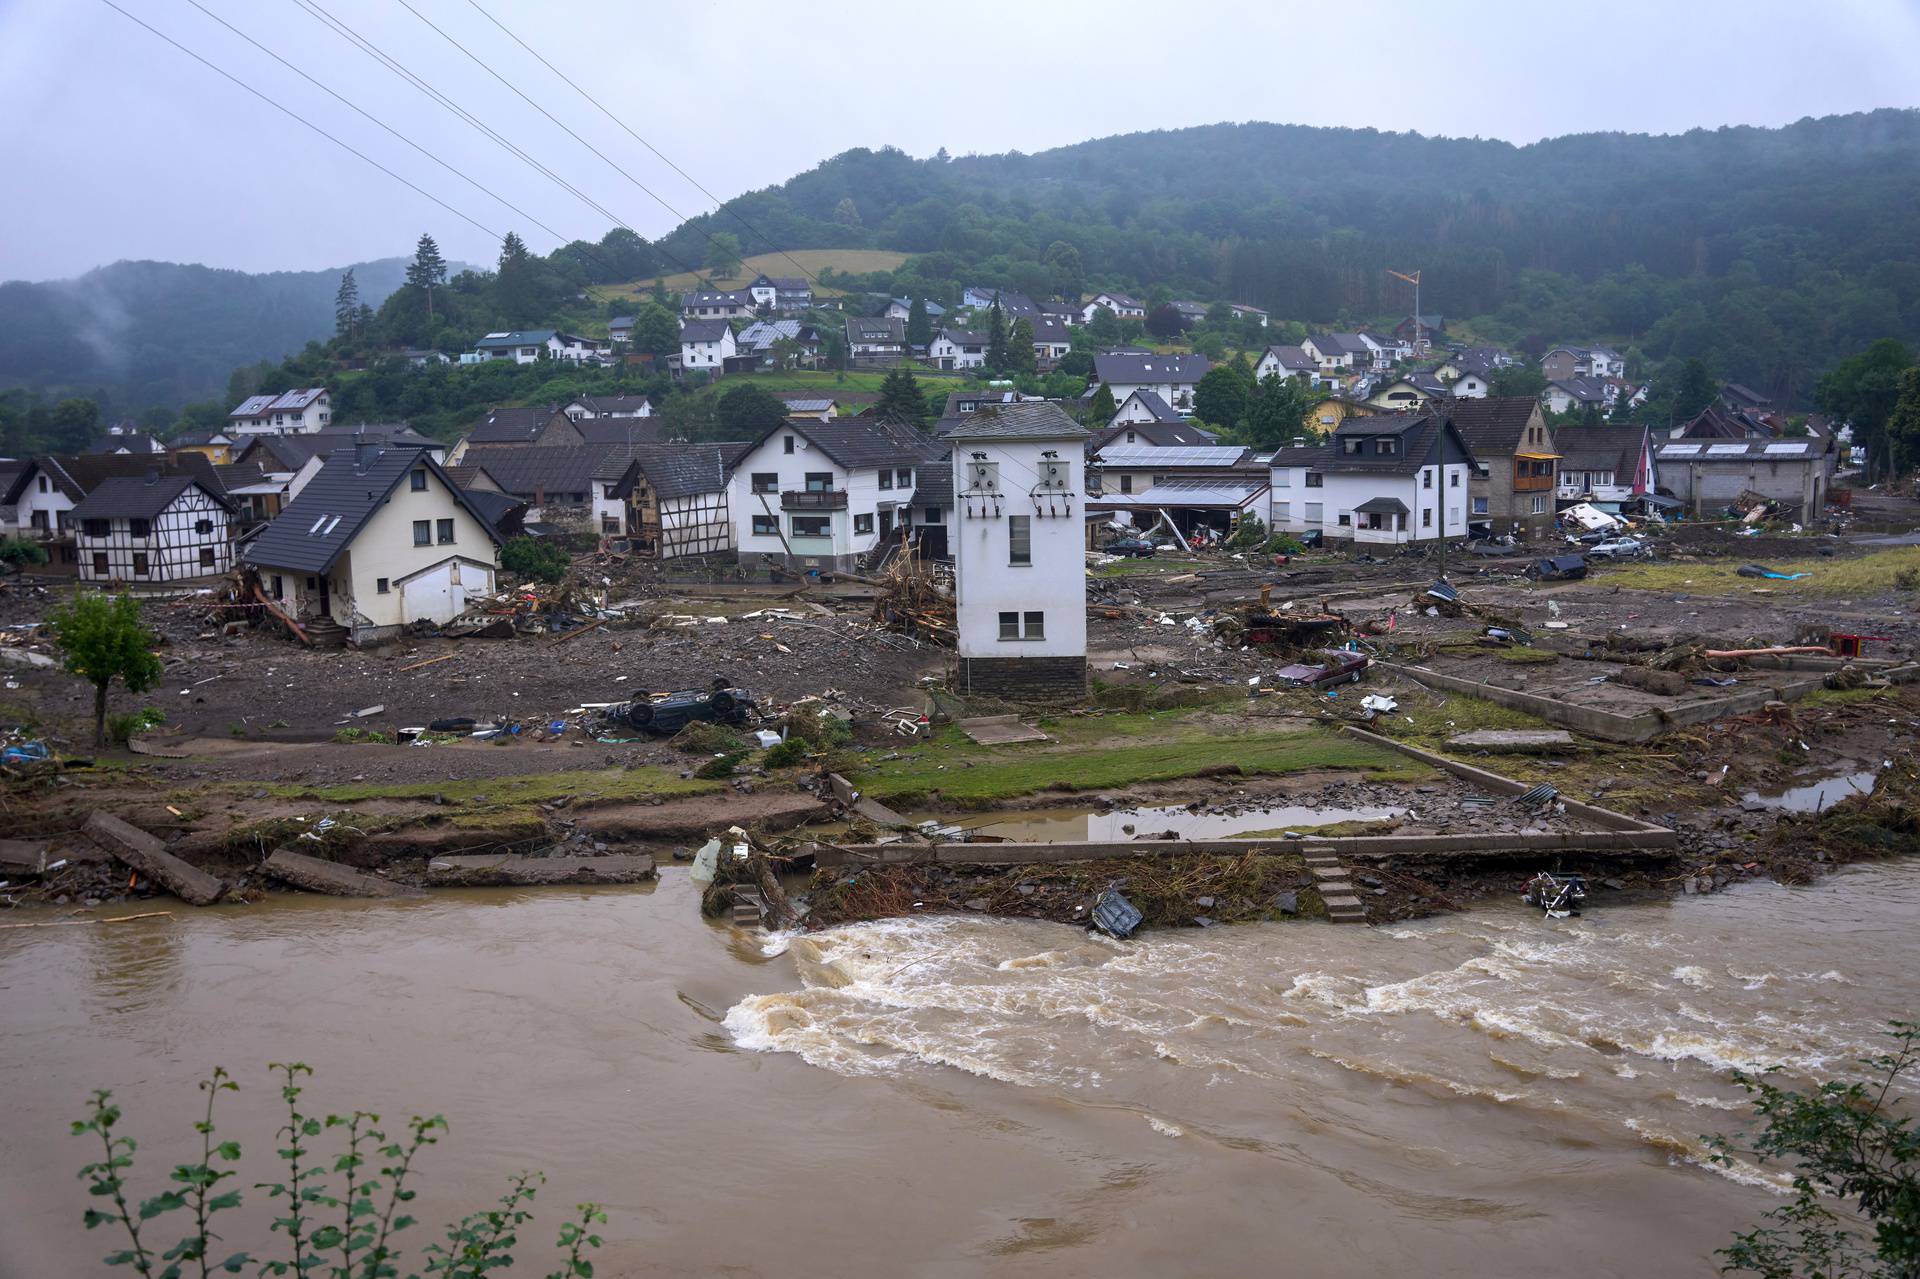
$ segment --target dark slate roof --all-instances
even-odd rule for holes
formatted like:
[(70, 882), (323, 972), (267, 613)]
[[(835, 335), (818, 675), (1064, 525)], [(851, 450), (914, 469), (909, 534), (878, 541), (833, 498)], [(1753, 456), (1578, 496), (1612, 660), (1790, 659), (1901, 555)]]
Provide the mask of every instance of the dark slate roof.
[(1497, 457), (1517, 450), (1526, 436), (1526, 425), (1540, 405), (1530, 396), (1489, 396), (1485, 399), (1457, 399), (1448, 405), (1448, 413), (1468, 447), (1481, 457)]
[(1618, 475), (1630, 475), (1636, 467), (1644, 428), (1633, 426), (1568, 426), (1557, 428), (1553, 433), (1554, 451), (1561, 455), (1560, 466), (1561, 471), (1612, 470)]
[[(450, 481), (465, 490), (472, 492), (483, 478), (493, 480), (485, 467), (477, 464), (464, 464), (456, 466), (447, 466), (442, 469)], [(490, 491), (485, 489), (480, 489), (476, 491)], [(492, 482), (498, 484), (497, 480)]]
[(731, 327), (726, 320), (719, 319), (689, 320), (683, 323), (680, 335), (682, 345), (703, 342), (716, 342), (731, 333)]
[[(1182, 421), (1180, 416), (1156, 391), (1144, 389), (1137, 389), (1129, 394), (1128, 401), (1137, 401), (1153, 415), (1153, 421), (1161, 423), (1176, 423)], [(1120, 407), (1124, 409), (1124, 402)]]
[(1190, 422), (1175, 422), (1117, 423), (1095, 432), (1088, 440), (1089, 448), (1096, 451), (1124, 438), (1130, 431), (1140, 441), (1157, 448), (1208, 447), (1216, 443), (1215, 437), (1201, 431)]
[(913, 505), (923, 507), (952, 507), (954, 503), (954, 488), (950, 449), (939, 458), (930, 460), (932, 464), (921, 466), (916, 473)]
[(767, 430), (737, 457), (753, 450), (777, 433), (790, 433), (802, 437), (840, 466), (850, 469), (874, 466), (915, 465), (940, 455), (944, 446), (915, 428), (869, 417), (843, 417), (828, 421), (809, 419), (790, 419)]
[(897, 317), (849, 317), (846, 322), (846, 332), (848, 343), (881, 344), (903, 344), (905, 340), (904, 321)]
[(531, 499), (537, 495), (590, 494), (598, 471), (619, 445), (603, 443), (574, 446), (508, 445), (470, 446), (462, 462), (483, 467), (507, 493)]
[(495, 533), (497, 537), (502, 535), (512, 519), (524, 513), (528, 506), (527, 500), (512, 495), (488, 490), (470, 490), (463, 493), (467, 503)]
[(1317, 362), (1298, 345), (1269, 345), (1263, 353), (1262, 360), (1270, 353), (1284, 367), (1292, 369), (1312, 370), (1318, 367)]
[(658, 417), (641, 418), (606, 418), (584, 419), (575, 423), (576, 428), (588, 444), (650, 444), (659, 442), (664, 428), (663, 420)]
[(720, 491), (726, 487), (728, 462), (739, 445), (731, 444), (644, 444), (633, 449), (633, 458), (659, 498), (677, 498)]
[(468, 437), (468, 445), (525, 443), (538, 439), (555, 414), (561, 411), (556, 405), (512, 408), (500, 407), (492, 409), (482, 421), (474, 426)]
[(36, 456), (16, 474), (8, 486), (3, 501), (16, 504), (30, 478), (36, 471), (44, 473), (61, 492), (76, 504), (98, 484), (110, 478), (125, 476), (143, 477), (152, 470), (164, 475), (193, 475), (209, 493), (223, 493), (213, 465), (205, 455), (191, 452), (172, 454), (105, 454)]
[(74, 520), (113, 518), (153, 519), (189, 489), (199, 487), (218, 504), (229, 507), (229, 501), (221, 491), (204, 487), (199, 480), (189, 475), (177, 474), (168, 476), (120, 476), (107, 479), (94, 486), (85, 499), (75, 505), (71, 516)]
[[(1271, 465), (1286, 467), (1306, 467), (1342, 473), (1353, 472), (1388, 475), (1410, 475), (1433, 462), (1443, 432), (1452, 429), (1459, 440), (1457, 429), (1451, 427), (1444, 412), (1424, 408), (1416, 412), (1347, 418), (1338, 426), (1329, 442), (1321, 446), (1283, 447), (1274, 452)], [(1391, 456), (1380, 456), (1368, 448), (1358, 454), (1345, 454), (1343, 440), (1355, 437), (1367, 439), (1385, 434), (1396, 435), (1403, 441), (1400, 451)], [(1472, 460), (1471, 448), (1460, 440), (1464, 460)]]
[(425, 465), (498, 542), (496, 526), (464, 490), (451, 483), (427, 450), (407, 446), (376, 450), (363, 466), (354, 448), (336, 450), (295, 499), (247, 547), (242, 556), (248, 564), (307, 573), (326, 573), (412, 468)]
[(949, 328), (941, 328), (936, 335), (936, 340), (943, 337), (958, 346), (987, 346), (990, 342), (990, 335), (981, 333)]
[(1161, 382), (1196, 383), (1211, 369), (1210, 361), (1202, 354), (1174, 354), (1109, 352), (1094, 357), (1094, 376), (1100, 382), (1131, 384)]
[(88, 454), (103, 454), (124, 451), (135, 453), (151, 454), (164, 452), (166, 446), (146, 432), (136, 429), (122, 429), (117, 433), (104, 436), (85, 449)]
[(1057, 404), (1046, 400), (982, 407), (966, 418), (963, 423), (950, 432), (948, 438), (952, 440), (998, 439), (1083, 440), (1090, 433), (1069, 417)]
[(589, 412), (597, 415), (636, 414), (643, 409), (651, 409), (651, 398), (645, 395), (623, 395), (619, 396), (578, 396), (573, 402), (585, 406)]
[(1557, 386), (1567, 391), (1574, 400), (1584, 404), (1588, 403), (1599, 404), (1605, 401), (1605, 384), (1601, 380), (1587, 377), (1575, 376), (1550, 382), (1549, 387)]
[(1046, 344), (1052, 345), (1071, 344), (1073, 337), (1071, 328), (1062, 316), (1042, 312), (1026, 317), (1033, 330), (1035, 345)]
[(249, 461), (262, 460), (262, 453), (280, 465), (278, 469), (297, 470), (315, 455), (325, 456), (359, 442), (373, 443), (383, 447), (444, 448), (441, 444), (415, 431), (405, 423), (378, 423), (349, 426), (332, 426), (310, 433), (256, 436), (247, 442), (236, 456)]

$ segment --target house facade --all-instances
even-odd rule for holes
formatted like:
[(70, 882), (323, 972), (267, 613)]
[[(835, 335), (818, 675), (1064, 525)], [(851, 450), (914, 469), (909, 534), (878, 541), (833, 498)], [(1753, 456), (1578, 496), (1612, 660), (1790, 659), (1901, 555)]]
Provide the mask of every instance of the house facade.
[(736, 340), (731, 327), (725, 320), (690, 320), (683, 323), (681, 332), (680, 363), (682, 372), (702, 370), (712, 373), (720, 373), (726, 360), (734, 357), (737, 352)]
[(1649, 430), (1642, 425), (1627, 424), (1603, 426), (1562, 426), (1553, 432), (1555, 449), (1559, 454), (1555, 494), (1556, 504), (1588, 503), (1612, 513), (1622, 504), (1655, 492), (1658, 478)]
[(1066, 701), (1084, 698), (1086, 690), (1086, 577), (1084, 549), (1084, 430), (1052, 402), (1001, 405), (974, 413), (954, 433), (950, 475), (955, 501), (950, 543), (955, 563), (958, 688), (963, 692), (1016, 700)]
[(934, 336), (929, 346), (927, 360), (933, 367), (944, 370), (954, 370), (984, 367), (989, 341), (988, 335), (960, 330), (942, 328)]
[(1107, 309), (1119, 319), (1144, 319), (1146, 315), (1145, 303), (1127, 294), (1102, 291), (1096, 294), (1080, 307), (1081, 322), (1091, 324), (1098, 310)]
[(1530, 397), (1490, 397), (1452, 402), (1446, 410), (1477, 461), (1471, 485), (1471, 512), (1473, 520), (1488, 523), (1495, 534), (1518, 532), (1530, 537), (1544, 536), (1553, 529), (1558, 455), (1553, 432), (1547, 426), (1539, 404)]
[(1467, 484), (1474, 465), (1473, 454), (1444, 412), (1426, 412), (1351, 418), (1343, 422), (1325, 445), (1296, 445), (1277, 449), (1270, 460), (1270, 528), (1298, 533), (1318, 530), (1328, 539), (1348, 539), (1357, 546), (1402, 544), (1465, 536), (1468, 530)]
[(232, 568), (232, 509), (229, 499), (189, 475), (118, 476), (98, 483), (72, 510), (78, 577), (82, 582), (125, 584), (176, 582), (224, 574)]
[(1028, 318), (1034, 334), (1033, 344), (1038, 372), (1050, 371), (1071, 352), (1073, 339), (1071, 329), (1066, 320), (1057, 315), (1041, 313)]
[(757, 309), (764, 311), (794, 312), (807, 310), (812, 304), (812, 284), (804, 277), (773, 277), (761, 274), (748, 284), (747, 291)]
[(848, 317), (844, 328), (849, 359), (853, 363), (867, 365), (887, 365), (899, 362), (906, 354), (905, 328), (903, 320), (888, 316), (875, 317)]
[(1105, 383), (1118, 405), (1138, 390), (1152, 391), (1177, 412), (1190, 413), (1197, 384), (1212, 367), (1206, 356), (1198, 354), (1173, 354), (1116, 352), (1094, 356), (1094, 377), (1089, 390)]
[(1688, 515), (1703, 516), (1723, 509), (1749, 493), (1788, 507), (1797, 521), (1805, 523), (1822, 515), (1830, 486), (1833, 464), (1832, 441), (1824, 438), (1806, 437), (1780, 440), (1761, 438), (1733, 440), (1696, 439), (1661, 443), (1654, 450), (1660, 485), (1684, 504)]
[(1319, 359), (1308, 354), (1301, 346), (1277, 345), (1267, 347), (1254, 368), (1256, 381), (1262, 380), (1271, 375), (1278, 376), (1283, 379), (1301, 375), (1315, 377), (1320, 369)]
[(414, 622), (446, 623), (466, 611), (470, 597), (494, 592), (499, 533), (424, 450), (365, 445), (333, 453), (316, 477), (243, 552), (242, 561), (258, 574), (264, 592), (296, 622), (319, 621), (342, 629), (350, 643), (365, 644), (395, 637)]
[(1563, 381), (1574, 378), (1588, 378), (1596, 380), (1625, 377), (1624, 357), (1611, 349), (1602, 347), (1561, 346), (1553, 348), (1543, 356), (1541, 364), (1542, 373), (1550, 381)]
[(318, 430), (329, 425), (332, 419), (330, 392), (325, 387), (295, 388), (279, 395), (258, 395), (249, 397), (229, 413), (227, 432), (234, 435), (252, 435), (270, 433), (304, 433)]
[(728, 498), (740, 563), (755, 567), (779, 567), (804, 574), (852, 571), (907, 526), (920, 470), (945, 450), (915, 429), (862, 418), (840, 418), (830, 421), (787, 420), (744, 448), (734, 460)]
[(757, 305), (754, 296), (746, 290), (728, 291), (696, 291), (685, 295), (682, 301), (681, 313), (685, 320), (726, 320), (754, 316)]
[(652, 444), (634, 449), (635, 467), (626, 483), (629, 529), (640, 553), (664, 560), (735, 552), (734, 525), (730, 508), (729, 460), (740, 446), (708, 444)]

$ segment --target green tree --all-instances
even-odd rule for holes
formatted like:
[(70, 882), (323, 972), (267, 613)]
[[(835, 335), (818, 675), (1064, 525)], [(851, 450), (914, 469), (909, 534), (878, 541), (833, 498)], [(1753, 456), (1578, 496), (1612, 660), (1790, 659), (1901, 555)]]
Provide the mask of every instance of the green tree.
[(1095, 307), (1093, 316), (1085, 326), (1086, 334), (1089, 340), (1097, 346), (1103, 347), (1118, 343), (1122, 336), (1122, 329), (1116, 315), (1107, 307)]
[(500, 567), (530, 581), (557, 583), (563, 580), (569, 560), (565, 552), (548, 540), (520, 536), (509, 539), (500, 549)]
[(109, 685), (118, 677), (131, 693), (141, 693), (159, 681), (163, 666), (151, 650), (157, 641), (141, 622), (139, 605), (129, 594), (111, 598), (95, 592), (77, 595), (70, 605), (49, 615), (66, 671), (95, 685), (95, 747), (105, 747)]
[(879, 420), (919, 427), (925, 422), (926, 401), (912, 372), (903, 365), (889, 371), (883, 380), (874, 414)]
[(49, 558), (47, 552), (37, 541), (22, 536), (7, 536), (0, 539), (0, 563), (6, 564), (19, 571), (23, 571), (28, 568), (46, 564)]
[(912, 298), (905, 330), (905, 339), (911, 346), (924, 347), (931, 343), (933, 336), (933, 330), (929, 313), (923, 298), (917, 295)]
[(1107, 383), (1101, 382), (1091, 398), (1087, 412), (1088, 424), (1096, 429), (1109, 425), (1118, 410), (1114, 395)]
[(1011, 368), (1006, 317), (996, 293), (987, 312), (987, 338), (986, 365), (990, 370), (1003, 371)]
[(1494, 397), (1515, 398), (1521, 397), (1537, 398), (1546, 390), (1546, 378), (1539, 368), (1529, 364), (1519, 363), (1493, 369), (1488, 376), (1489, 395)]
[(718, 441), (725, 438), (719, 426), (715, 397), (707, 394), (681, 393), (670, 396), (662, 407), (662, 438), (671, 441), (694, 442)]
[(1235, 315), (1230, 304), (1224, 301), (1216, 301), (1207, 308), (1205, 322), (1210, 329), (1225, 330), (1235, 323)]
[(744, 379), (719, 394), (716, 406), (716, 416), (720, 427), (730, 439), (743, 440), (758, 439), (761, 434), (783, 422), (787, 415), (786, 405), (766, 390)]
[(738, 239), (733, 233), (721, 231), (710, 236), (706, 257), (706, 267), (711, 278), (718, 280), (733, 279), (743, 266), (742, 250)]
[(1031, 322), (1023, 316), (1015, 320), (1008, 333), (1007, 342), (1008, 368), (1015, 372), (1033, 373), (1037, 368), (1037, 353), (1034, 346), (1035, 336)]
[(1663, 388), (1669, 423), (1677, 425), (1690, 421), (1712, 404), (1718, 395), (1718, 387), (1705, 362), (1698, 358), (1688, 358), (1666, 382)]
[(840, 225), (857, 229), (863, 225), (857, 205), (851, 196), (841, 198), (834, 210), (833, 220)]
[(46, 428), (49, 435), (47, 442), (66, 451), (79, 451), (91, 442), (99, 430), (101, 416), (99, 406), (93, 399), (82, 397), (68, 397), (60, 400), (53, 407), (48, 417)]
[[(1760, 1161), (1791, 1160), (1793, 1200), (1763, 1216), (1765, 1224), (1735, 1236), (1735, 1243), (1720, 1252), (1726, 1273), (1754, 1274), (1766, 1279), (1905, 1279), (1920, 1274), (1920, 1130), (1897, 1100), (1902, 1080), (1920, 1068), (1920, 1023), (1892, 1022), (1893, 1049), (1861, 1062), (1873, 1073), (1868, 1081), (1828, 1082), (1807, 1093), (1782, 1087), (1765, 1077), (1736, 1072), (1734, 1078), (1748, 1093), (1765, 1125), (1746, 1152)], [(1733, 1140), (1722, 1136), (1709, 1139), (1715, 1162), (1729, 1167), (1737, 1156)], [(1833, 1210), (1834, 1202), (1846, 1206), (1846, 1217)]]
[(517, 233), (509, 231), (503, 239), (498, 260), (494, 285), (495, 302), (502, 316), (509, 325), (517, 327), (539, 318), (539, 289), (532, 255)]
[(1148, 315), (1145, 323), (1147, 331), (1157, 337), (1164, 339), (1173, 339), (1185, 331), (1185, 320), (1181, 313), (1169, 302), (1155, 307)]
[(424, 232), (417, 241), (414, 259), (407, 269), (405, 280), (409, 286), (421, 290), (426, 299), (428, 319), (431, 325), (434, 314), (433, 290), (446, 279), (447, 265), (433, 238)]
[(664, 357), (678, 350), (680, 342), (680, 327), (678, 319), (668, 309), (652, 301), (639, 307), (634, 314), (634, 322), (630, 340), (634, 351), (660, 357)]
[(1816, 382), (1814, 404), (1822, 411), (1852, 426), (1854, 446), (1866, 448), (1868, 479), (1884, 478), (1891, 462), (1886, 426), (1900, 399), (1902, 374), (1915, 362), (1907, 346), (1895, 340), (1883, 338), (1871, 344), (1863, 352), (1841, 362)]
[(343, 338), (353, 336), (361, 314), (360, 298), (354, 270), (350, 267), (342, 274), (335, 298), (336, 336)]
[(1252, 397), (1245, 381), (1231, 365), (1222, 364), (1211, 368), (1200, 380), (1196, 387), (1194, 401), (1194, 415), (1207, 425), (1228, 429), (1236, 428), (1246, 416)]
[(1053, 290), (1058, 296), (1077, 303), (1085, 289), (1084, 270), (1079, 250), (1071, 243), (1056, 239), (1046, 247), (1041, 260), (1048, 269)]
[(1280, 447), (1301, 434), (1308, 412), (1319, 399), (1309, 388), (1306, 379), (1298, 377), (1282, 379), (1276, 371), (1261, 380), (1249, 405), (1246, 418), (1236, 437), (1251, 447), (1269, 449)]
[(1885, 429), (1890, 474), (1897, 476), (1907, 471), (1920, 461), (1920, 367), (1909, 367), (1900, 374), (1899, 393), (1894, 409), (1887, 419)]

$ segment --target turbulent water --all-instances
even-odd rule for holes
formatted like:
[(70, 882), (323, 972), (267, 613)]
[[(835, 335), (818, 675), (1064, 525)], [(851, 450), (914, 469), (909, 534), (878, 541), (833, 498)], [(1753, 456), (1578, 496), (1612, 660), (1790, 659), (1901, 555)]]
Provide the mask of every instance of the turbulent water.
[(475, 1204), (523, 1165), (553, 1173), (547, 1213), (588, 1196), (608, 1201), (613, 1219), (603, 1274), (1297, 1274), (1706, 1275), (1730, 1232), (1775, 1202), (1771, 1169), (1706, 1167), (1698, 1138), (1746, 1122), (1729, 1067), (1771, 1065), (1821, 1077), (1872, 1051), (1885, 1020), (1916, 1013), (1920, 862), (1856, 869), (1802, 890), (1763, 885), (1552, 923), (1517, 905), (1384, 930), (1291, 924), (1159, 933), (1121, 944), (1058, 925), (967, 917), (894, 921), (769, 940), (700, 923), (682, 878), (658, 890), (448, 895), (422, 903), (289, 903), (179, 915), (172, 924), (0, 932), (0, 1077), (11, 1107), (0, 1137), (0, 1275), (88, 1274), (107, 1241), (82, 1238), (72, 1170), (85, 1155), (62, 1131), (89, 1086), (115, 1086), (160, 1159), (177, 1157), (195, 1072), (217, 1060), (243, 1073), (233, 1122), (253, 1130), (273, 1114), (263, 1063), (300, 1055), (322, 1068), (316, 1090), (337, 1106), (446, 1111), (454, 1129), (424, 1216)]

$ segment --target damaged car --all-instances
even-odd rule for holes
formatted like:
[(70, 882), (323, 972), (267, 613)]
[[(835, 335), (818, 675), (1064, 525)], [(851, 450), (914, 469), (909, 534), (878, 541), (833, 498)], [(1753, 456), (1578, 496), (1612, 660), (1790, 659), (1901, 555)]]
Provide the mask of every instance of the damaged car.
[(1278, 679), (1283, 686), (1301, 688), (1324, 688), (1340, 683), (1359, 682), (1370, 661), (1366, 654), (1343, 649), (1321, 650), (1322, 661), (1319, 665), (1295, 664), (1281, 668), (1277, 673)]
[(615, 717), (637, 730), (653, 735), (672, 735), (696, 720), (745, 728), (758, 714), (757, 704), (748, 692), (720, 678), (705, 690), (684, 690), (636, 697), (614, 712)]

